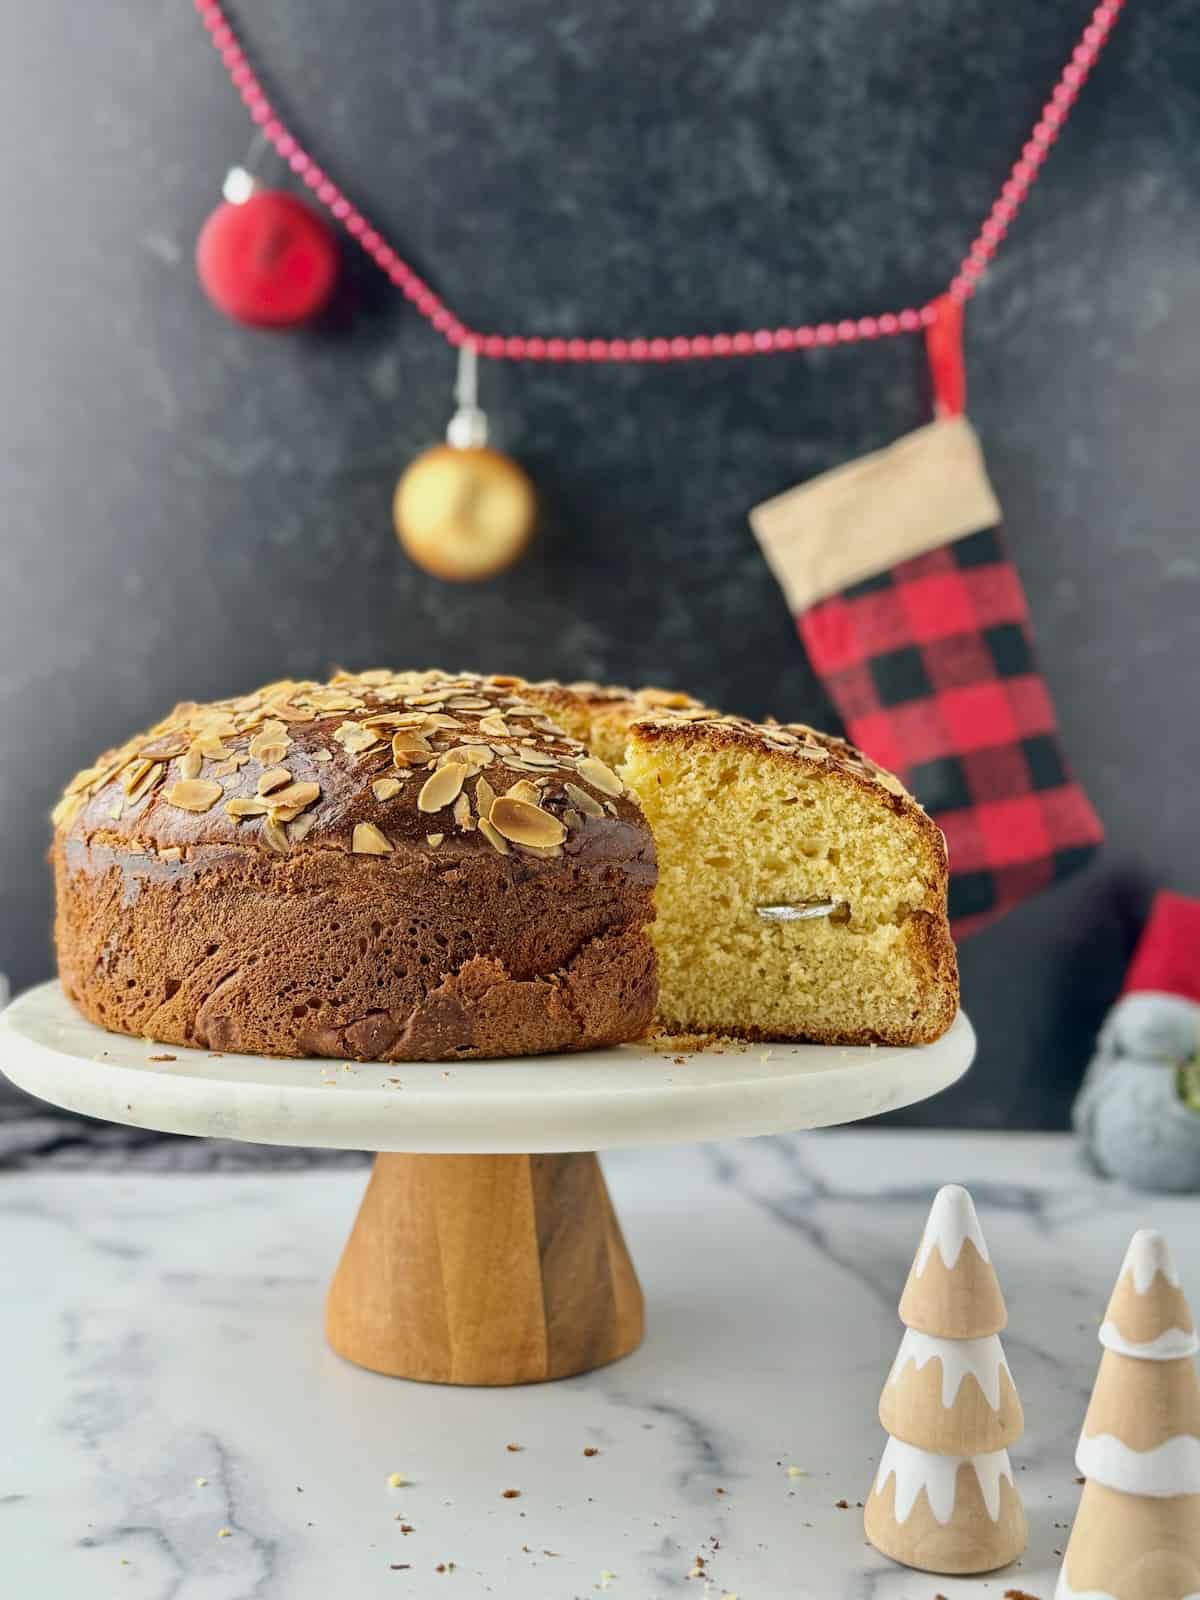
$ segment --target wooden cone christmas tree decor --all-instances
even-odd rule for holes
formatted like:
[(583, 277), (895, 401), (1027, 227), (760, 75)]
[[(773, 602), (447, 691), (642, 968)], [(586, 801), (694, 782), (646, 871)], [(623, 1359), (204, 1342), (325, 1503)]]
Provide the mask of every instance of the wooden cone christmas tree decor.
[(941, 1189), (936, 1197), (899, 1308), (907, 1330), (880, 1400), (880, 1419), (889, 1437), (865, 1511), (866, 1536), (879, 1551), (905, 1565), (941, 1575), (990, 1571), (1014, 1560), (1026, 1546), (1026, 1522), (1006, 1448), (1024, 1431), (1022, 1409), (998, 1335), (1007, 1323), (1006, 1309), (970, 1194), (955, 1184)]
[(1200, 1388), (1194, 1360), (1200, 1341), (1167, 1245), (1159, 1233), (1145, 1229), (1133, 1237), (1100, 1333), (1104, 1353), (1076, 1455), (1077, 1465), (1086, 1481), (1056, 1591), (1056, 1600), (1200, 1600)]

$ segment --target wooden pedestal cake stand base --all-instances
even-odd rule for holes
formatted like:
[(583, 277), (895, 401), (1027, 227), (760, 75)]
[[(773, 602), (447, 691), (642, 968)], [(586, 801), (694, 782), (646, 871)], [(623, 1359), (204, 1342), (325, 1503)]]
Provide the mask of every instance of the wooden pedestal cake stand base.
[(974, 1034), (964, 1013), (935, 1045), (912, 1049), (761, 1045), (689, 1053), (632, 1045), (588, 1053), (487, 1062), (362, 1064), (215, 1054), (107, 1033), (78, 1016), (55, 981), (25, 993), (0, 1014), (0, 1066), (18, 1087), (66, 1109), (132, 1126), (254, 1142), (379, 1151), (361, 1208), (329, 1290), (325, 1331), (334, 1349), (351, 1361), (388, 1375), (452, 1384), (501, 1385), (553, 1379), (590, 1370), (634, 1351), (643, 1336), (642, 1296), (594, 1151), (617, 1146), (663, 1144), (791, 1131), (850, 1122), (925, 1099), (961, 1078), (974, 1055)]
[(487, 1156), (379, 1155), (349, 1240), (329, 1290), (326, 1318), (328, 1342), (343, 1356), (375, 1371), (429, 1381), (477, 1385), (513, 1384), (570, 1376), (616, 1360), (635, 1349), (643, 1336), (643, 1297), (595, 1154), (583, 1153)]

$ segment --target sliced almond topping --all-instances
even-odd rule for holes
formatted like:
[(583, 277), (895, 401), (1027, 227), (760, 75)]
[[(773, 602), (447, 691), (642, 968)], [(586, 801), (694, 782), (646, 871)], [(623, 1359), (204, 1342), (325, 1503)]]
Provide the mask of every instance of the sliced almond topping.
[(486, 818), (481, 818), (479, 825), (479, 830), (489, 843), (499, 854), (506, 855), (510, 853), (509, 845), (493, 824)]
[[(103, 769), (99, 766), (94, 765), (76, 774), (67, 785), (63, 797), (73, 796), (91, 788), (98, 781), (105, 781), (108, 774), (101, 776)], [(123, 783), (127, 789), (131, 780), (123, 779)], [(124, 770), (128, 773), (128, 765)]]
[(486, 711), (491, 710), (491, 702), (480, 698), (464, 697), (456, 697), (447, 702), (453, 710)]
[(117, 795), (107, 809), (108, 816), (113, 820), (119, 820), (123, 813), (124, 807), (124, 796)]
[(324, 712), (343, 712), (360, 708), (361, 702), (357, 697), (336, 691), (322, 691), (311, 696), (314, 707)]
[(540, 804), (541, 796), (540, 792), (534, 784), (527, 779), (520, 779), (507, 792), (508, 798), (525, 802), (535, 806)]
[(382, 855), (392, 852), (393, 846), (384, 834), (373, 823), (362, 822), (355, 825), (352, 837), (352, 852), (374, 855)]
[(521, 758), (533, 766), (538, 767), (556, 767), (564, 764), (563, 758), (523, 743), (520, 752)]
[(274, 764), (283, 758), (291, 742), (285, 724), (275, 720), (265, 723), (249, 744), (248, 753), (252, 760), (259, 762), (265, 766)]
[[(208, 740), (235, 736), (239, 729), (234, 720), (225, 714), (211, 710), (197, 718), (195, 729), (196, 740), (202, 743)], [(281, 735), (286, 736), (286, 729), (277, 724), (271, 724)]]
[(237, 772), (243, 762), (237, 757), (231, 757), (226, 760), (216, 763), (211, 769), (210, 776), (215, 779), (220, 779)]
[(292, 773), (285, 767), (273, 767), (265, 770), (261, 773), (257, 781), (256, 790), (259, 795), (267, 795), (292, 781)]
[(589, 755), (579, 759), (576, 763), (576, 768), (582, 778), (594, 788), (607, 795), (618, 796), (624, 793), (624, 784), (615, 772), (596, 757)]
[(472, 831), (475, 825), (471, 810), (470, 798), (464, 793), (460, 793), (453, 805), (453, 814), (456, 825), (466, 831)]
[(652, 688), (646, 688), (639, 691), (636, 697), (639, 702), (648, 706), (675, 709), (689, 708), (692, 704), (691, 697), (679, 691), (671, 691)]
[(458, 761), (474, 768), (481, 768), (491, 764), (494, 754), (490, 746), (485, 744), (463, 744), (446, 751), (440, 759), (442, 763)]
[(489, 781), (481, 774), (475, 785), (475, 804), (478, 815), (482, 818), (489, 817), (492, 805), (496, 798), (496, 793)]
[(86, 795), (78, 792), (73, 794), (64, 794), (57, 803), (51, 813), (51, 821), (55, 827), (69, 825), (83, 808), (86, 803)]
[(140, 800), (166, 776), (166, 766), (159, 762), (150, 762), (135, 782), (127, 790), (127, 800), (130, 805), (134, 805)]
[(197, 738), (194, 748), (198, 749), (202, 756), (210, 759), (219, 760), (227, 758), (232, 753), (223, 744), (220, 736), (214, 732), (206, 732)]
[[(157, 763), (150, 760), (141, 759), (130, 762), (124, 769), (121, 776), (122, 786), (126, 794), (132, 794)], [(71, 795), (87, 787), (87, 783), (81, 783), (78, 777), (66, 792)], [(89, 769), (89, 781), (95, 769)]]
[(374, 730), (352, 721), (342, 721), (334, 731), (332, 736), (348, 753), (359, 754), (372, 747), (378, 741)]
[(397, 767), (405, 767), (419, 765), (432, 753), (432, 748), (425, 736), (416, 730), (399, 730), (392, 737), (392, 753), (394, 762)]
[(454, 763), (437, 769), (425, 782), (417, 798), (418, 809), (423, 812), (435, 812), (450, 804), (461, 792), (467, 773), (464, 763)]
[(166, 792), (164, 797), (169, 804), (178, 808), (199, 813), (208, 811), (224, 794), (221, 784), (213, 780), (179, 780)]
[(252, 760), (259, 762), (264, 766), (276, 765), (286, 757), (289, 745), (280, 740), (276, 741), (260, 743), (256, 740), (250, 747), (249, 752)]
[(592, 795), (577, 785), (568, 781), (563, 785), (566, 793), (577, 809), (585, 816), (595, 818), (602, 818), (604, 814), (603, 806)]
[(311, 759), (315, 762), (322, 764), (330, 763), (333, 759), (332, 754), (328, 749), (320, 749), (312, 753)]
[(430, 847), (436, 849), (441, 845), (445, 837), (445, 833), (431, 833), (426, 836), (427, 842)]
[(516, 843), (536, 848), (550, 848), (561, 843), (566, 835), (566, 829), (558, 818), (534, 804), (506, 795), (497, 799), (492, 808), (489, 820), (504, 837)]
[(582, 827), (584, 823), (584, 819), (578, 812), (571, 808), (567, 808), (563, 814), (563, 821), (569, 829), (577, 829)]
[(269, 795), (271, 810), (289, 809), (303, 810), (320, 797), (320, 785), (312, 781), (291, 782), (287, 787), (276, 790)]
[(224, 808), (227, 814), (237, 819), (266, 814), (270, 808), (266, 800), (247, 797), (230, 799), (226, 803)]
[(181, 860), (183, 856), (182, 848), (173, 846), (158, 849), (158, 858), (162, 861), (170, 863), (175, 863)]
[(371, 786), (374, 797), (379, 801), (385, 801), (400, 792), (403, 786), (400, 780), (392, 777), (384, 777), (375, 780)]
[(303, 840), (316, 822), (316, 812), (309, 811), (288, 824), (287, 831), (289, 840), (293, 843), (297, 843)]
[(482, 717), (478, 724), (478, 731), (483, 734), (503, 738), (509, 737), (511, 731), (500, 712), (493, 712), (492, 714)]
[(261, 836), (269, 848), (278, 853), (286, 853), (289, 849), (289, 839), (281, 823), (274, 816), (269, 816), (262, 825)]
[(194, 743), (179, 760), (178, 767), (181, 778), (185, 780), (190, 780), (198, 778), (202, 769), (203, 761), (203, 755), (198, 743)]

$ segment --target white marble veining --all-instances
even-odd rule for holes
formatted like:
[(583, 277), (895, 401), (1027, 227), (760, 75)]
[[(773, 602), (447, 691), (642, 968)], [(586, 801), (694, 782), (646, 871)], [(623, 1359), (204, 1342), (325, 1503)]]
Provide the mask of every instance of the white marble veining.
[[(571, 1600), (604, 1590), (615, 1600), (934, 1600), (999, 1600), (1009, 1588), (1050, 1600), (1077, 1495), (1073, 1452), (1100, 1352), (1096, 1334), (1131, 1232), (1156, 1225), (1170, 1238), (1185, 1286), (1200, 1301), (1200, 1238), (1193, 1200), (1132, 1194), (1082, 1173), (1066, 1138), (853, 1131), (611, 1156), (605, 1167), (648, 1298), (649, 1336), (631, 1359), (578, 1380), (517, 1390), (454, 1390), (387, 1380), (342, 1363), (321, 1342), (322, 1292), (356, 1206), (366, 1172), (172, 1175), (11, 1174), (0, 1178), (0, 1594), (20, 1600), (386, 1600), (393, 1598)], [(936, 1579), (895, 1567), (864, 1544), (860, 1509), (885, 1445), (875, 1408), (902, 1333), (894, 1310), (936, 1186), (956, 1180), (971, 1186), (1010, 1309), (1005, 1345), (1027, 1416), (1027, 1433), (1011, 1452), (1032, 1535), (1025, 1561), (989, 1579)]]

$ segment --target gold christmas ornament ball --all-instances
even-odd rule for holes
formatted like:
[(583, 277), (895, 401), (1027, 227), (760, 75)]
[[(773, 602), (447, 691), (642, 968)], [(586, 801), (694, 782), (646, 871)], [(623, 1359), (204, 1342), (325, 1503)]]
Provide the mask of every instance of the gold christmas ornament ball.
[(519, 560), (534, 532), (537, 502), (531, 480), (516, 462), (499, 451), (483, 446), (463, 448), (445, 444), (426, 450), (410, 464), (397, 483), (393, 504), (393, 519), (398, 540), (413, 562), (434, 576), (451, 581), (479, 581), (498, 574)]

